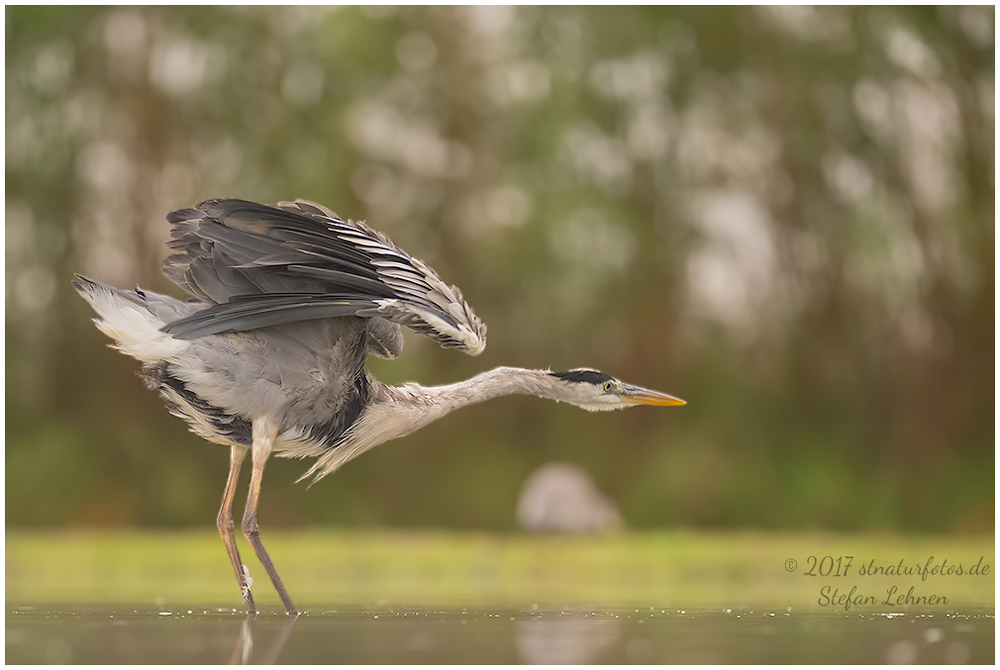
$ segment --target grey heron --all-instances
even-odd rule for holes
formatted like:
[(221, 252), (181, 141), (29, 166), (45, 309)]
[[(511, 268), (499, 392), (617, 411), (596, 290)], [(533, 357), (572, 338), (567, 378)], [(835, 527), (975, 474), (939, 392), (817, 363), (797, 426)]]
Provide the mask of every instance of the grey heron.
[(562, 372), (500, 367), (454, 384), (427, 388), (411, 382), (397, 387), (378, 382), (365, 368), (367, 354), (392, 359), (401, 354), (403, 325), (446, 346), (477, 356), (485, 346), (486, 329), (456, 287), (446, 284), (432, 268), (398, 248), (384, 235), (359, 222), (343, 219), (325, 207), (301, 200), (270, 206), (234, 199), (214, 199), (169, 214), (171, 255), (164, 261), (163, 273), (193, 297), (186, 301), (144, 290), (121, 290), (78, 275), (73, 285), (97, 312), (96, 326), (114, 341), (113, 347), (141, 362), (140, 376), (193, 431), (210, 442), (230, 446), (230, 467), (217, 523), (249, 614), (256, 612), (248, 573), (236, 547), (232, 506), (241, 464), (249, 451), (253, 470), (241, 528), (291, 615), (299, 613), (260, 538), (257, 513), (263, 470), (269, 456), (318, 459), (303, 476), (318, 480), (374, 446), (408, 434), (461, 407), (509, 394), (527, 394), (569, 403), (590, 411), (613, 410), (639, 405), (683, 405), (684, 400), (623, 382), (596, 370), (576, 369)]

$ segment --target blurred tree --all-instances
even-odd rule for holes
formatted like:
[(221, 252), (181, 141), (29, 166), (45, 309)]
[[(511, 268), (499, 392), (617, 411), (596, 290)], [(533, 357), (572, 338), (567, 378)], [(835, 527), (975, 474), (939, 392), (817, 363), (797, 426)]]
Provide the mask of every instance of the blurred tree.
[(491, 345), (481, 359), (466, 359), (412, 337), (400, 362), (372, 364), (383, 380), (446, 382), (499, 363), (560, 368), (591, 365), (690, 400), (684, 411), (589, 417), (520, 398), (469, 410), (399, 444), (382, 447), (315, 489), (291, 486), (302, 466), (281, 463), (268, 469), (267, 524), (430, 524), (511, 528), (519, 483), (540, 463), (555, 459), (576, 461), (621, 503), (627, 524), (981, 530), (993, 528), (994, 10), (989, 7), (901, 8), (627, 8), (11, 7), (6, 8), (6, 491), (8, 524), (210, 524), (227, 456), (188, 434), (131, 375), (135, 363), (106, 351), (67, 281), (75, 270), (118, 285), (175, 291), (159, 273), (166, 212), (209, 197), (232, 196), (267, 202), (303, 196), (374, 225), (460, 286), (490, 327)]

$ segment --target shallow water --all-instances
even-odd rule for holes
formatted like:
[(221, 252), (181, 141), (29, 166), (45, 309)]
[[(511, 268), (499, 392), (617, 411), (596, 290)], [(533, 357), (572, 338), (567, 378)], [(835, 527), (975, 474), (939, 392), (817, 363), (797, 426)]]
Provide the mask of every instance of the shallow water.
[(618, 609), (435, 610), (376, 607), (314, 609), (292, 620), (279, 613), (263, 613), (252, 620), (235, 610), (177, 609), (159, 611), (95, 605), (88, 607), (19, 607), (6, 609), (6, 663), (650, 663), (994, 663), (994, 610), (824, 613), (743, 609), (708, 610)]

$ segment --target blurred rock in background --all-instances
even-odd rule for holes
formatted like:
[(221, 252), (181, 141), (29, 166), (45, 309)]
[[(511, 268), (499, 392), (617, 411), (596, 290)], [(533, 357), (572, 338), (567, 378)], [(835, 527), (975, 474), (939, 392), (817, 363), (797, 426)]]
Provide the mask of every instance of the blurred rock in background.
[(615, 504), (600, 492), (582, 469), (569, 463), (555, 462), (546, 464), (536, 470), (526, 481), (520, 495), (517, 511), (517, 524), (520, 529), (531, 532), (550, 533), (598, 533), (620, 529), (622, 525), (621, 517)]

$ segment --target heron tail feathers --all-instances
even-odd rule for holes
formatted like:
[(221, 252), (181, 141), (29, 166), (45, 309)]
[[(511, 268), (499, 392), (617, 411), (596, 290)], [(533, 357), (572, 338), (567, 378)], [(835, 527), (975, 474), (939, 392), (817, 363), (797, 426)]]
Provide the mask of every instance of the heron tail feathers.
[[(164, 324), (162, 316), (157, 314), (156, 305), (150, 302), (149, 295), (137, 287), (134, 291), (124, 291), (77, 274), (73, 286), (98, 314), (99, 318), (93, 320), (101, 331), (115, 342), (113, 347), (138, 360), (148, 362), (162, 361), (176, 355), (189, 346), (189, 342), (177, 339), (161, 330)], [(162, 299), (166, 296), (155, 296)]]

